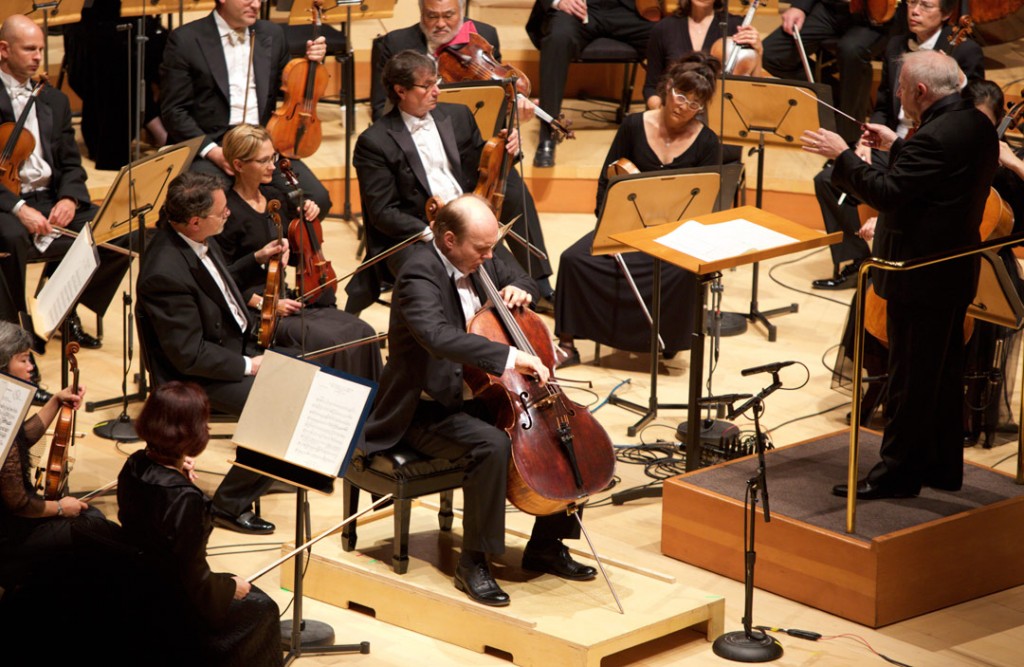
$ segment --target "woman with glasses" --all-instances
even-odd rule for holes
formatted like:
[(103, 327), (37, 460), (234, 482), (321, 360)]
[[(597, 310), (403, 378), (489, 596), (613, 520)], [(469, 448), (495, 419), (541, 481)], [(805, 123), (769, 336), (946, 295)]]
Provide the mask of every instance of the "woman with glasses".
[[(713, 93), (721, 66), (718, 61), (701, 53), (694, 53), (671, 66), (659, 85), (659, 94), (666, 102), (661, 108), (630, 115), (620, 127), (603, 164), (607, 166), (623, 158), (627, 159), (641, 172), (719, 164), (719, 138), (701, 121), (701, 112)], [(613, 257), (590, 255), (594, 235), (590, 232), (562, 253), (558, 273), (555, 309), (555, 326), (561, 350), (566, 358), (562, 366), (578, 362), (579, 354), (574, 345), (574, 338), (585, 338), (623, 350), (642, 352), (650, 348), (650, 326), (632, 291)], [(691, 304), (696, 295), (696, 281), (693, 275), (679, 268), (662, 265), (662, 302), (673, 314), (673, 326), (661, 331), (667, 357), (689, 348), (692, 328)], [(621, 255), (645, 301), (650, 307), (653, 285), (653, 260), (643, 253), (633, 252)], [(598, 184), (596, 214), (601, 215), (609, 179), (603, 165)]]
[[(261, 311), (267, 274), (266, 264), (272, 257), (283, 255), (283, 267), (299, 258), (287, 248), (287, 225), (298, 213), (286, 195), (270, 184), (278, 158), (266, 129), (243, 123), (229, 131), (222, 141), (224, 153), (235, 174), (234, 184), (226, 193), (230, 214), (217, 241), (223, 252), (231, 273), (249, 308)], [(374, 335), (372, 328), (356, 317), (337, 309), (332, 293), (325, 290), (317, 300), (305, 306), (294, 298), (279, 298), (277, 305), (278, 322), (275, 339), (275, 345), (310, 352)], [(375, 380), (381, 371), (381, 358), (378, 344), (371, 343), (332, 354), (318, 360), (321, 364)], [(278, 230), (268, 213), (271, 200), (281, 203), (280, 216), (284, 231), (284, 242), (278, 245)], [(304, 200), (303, 213), (308, 221), (314, 221), (321, 209), (311, 200)]]
[[(725, 9), (723, 0), (680, 0), (676, 12), (657, 23), (652, 30), (647, 49), (647, 67), (643, 93), (649, 109), (660, 109), (664, 103), (660, 91), (660, 82), (663, 75), (672, 63), (694, 52), (710, 53), (712, 47), (721, 37), (721, 23)], [(748, 46), (757, 52), (757, 66), (753, 74), (759, 73), (762, 49), (760, 35), (752, 25), (742, 27), (742, 18), (731, 14), (726, 17), (729, 35), (737, 46)]]

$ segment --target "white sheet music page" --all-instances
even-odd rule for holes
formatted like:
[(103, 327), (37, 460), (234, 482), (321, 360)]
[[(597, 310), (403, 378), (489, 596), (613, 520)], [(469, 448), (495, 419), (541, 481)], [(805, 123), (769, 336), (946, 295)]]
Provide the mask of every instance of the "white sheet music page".
[(37, 297), (35, 303), (34, 329), (39, 336), (46, 339), (61, 323), (81, 294), (99, 265), (99, 257), (93, 241), (91, 226), (85, 225), (59, 264), (53, 275), (49, 278)]
[(705, 262), (712, 262), (760, 250), (764, 250), (798, 242), (796, 239), (767, 228), (745, 219), (737, 219), (710, 225), (706, 225), (694, 220), (687, 221), (671, 232), (654, 241)]
[(292, 463), (330, 475), (336, 475), (345, 459), (359, 421), (360, 411), (350, 410), (350, 406), (360, 406), (365, 404), (372, 388), (325, 373), (318, 373), (312, 378), (307, 396), (288, 447), (286, 457)]
[(7, 453), (30, 407), (36, 386), (0, 372), (0, 463), (6, 460)]

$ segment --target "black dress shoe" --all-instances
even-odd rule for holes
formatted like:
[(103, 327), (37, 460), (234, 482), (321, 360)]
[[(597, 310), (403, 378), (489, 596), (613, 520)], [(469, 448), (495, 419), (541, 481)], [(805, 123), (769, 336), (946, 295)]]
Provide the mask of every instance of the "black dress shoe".
[(33, 406), (43, 406), (53, 397), (52, 393), (42, 388), (37, 388), (32, 401)]
[(531, 304), (531, 309), (538, 314), (547, 314), (549, 315), (554, 313), (554, 296), (553, 294), (549, 297), (541, 297), (536, 301)]
[[(856, 496), (858, 500), (862, 500), (912, 498), (918, 496), (919, 490), (893, 488), (885, 485), (879, 485), (867, 480), (861, 480), (857, 482)], [(848, 494), (848, 484), (837, 484), (832, 489), (833, 495), (846, 498)]]
[(510, 598), (498, 585), (491, 574), (485, 561), (466, 566), (461, 563), (455, 569), (454, 583), (457, 590), (464, 592), (474, 601), (489, 606), (507, 606), (510, 602)]
[(534, 158), (533, 166), (540, 168), (547, 168), (555, 166), (555, 144), (553, 140), (547, 139), (540, 142)]
[(275, 529), (275, 525), (261, 518), (251, 511), (247, 511), (236, 517), (233, 517), (226, 513), (214, 508), (213, 511), (213, 518), (215, 525), (237, 532), (251, 534), (269, 534), (273, 533)]
[(566, 579), (576, 581), (584, 581), (594, 579), (597, 573), (596, 569), (578, 562), (572, 558), (567, 547), (560, 543), (556, 549), (544, 550), (534, 550), (527, 546), (522, 559), (522, 567), (527, 570), (551, 574)]
[(69, 336), (70, 340), (78, 343), (82, 348), (91, 349), (98, 349), (102, 345), (101, 341), (84, 331), (79, 316), (73, 312), (67, 319)]
[(812, 281), (812, 285), (813, 289), (830, 290), (851, 289), (856, 287), (856, 278), (859, 268), (859, 263), (854, 263), (848, 265), (837, 274), (831, 278), (827, 279), (820, 279)]
[(556, 359), (555, 367), (561, 369), (581, 364), (580, 354), (576, 346), (567, 346), (560, 344), (556, 346)]

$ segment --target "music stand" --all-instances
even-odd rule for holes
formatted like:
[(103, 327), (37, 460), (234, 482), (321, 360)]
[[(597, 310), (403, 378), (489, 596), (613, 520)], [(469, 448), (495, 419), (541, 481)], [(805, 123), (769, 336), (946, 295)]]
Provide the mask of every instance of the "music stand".
[[(721, 104), (723, 93), (717, 89), (707, 108), (708, 118), (722, 117), (721, 140), (752, 141), (751, 135), (756, 133), (758, 144), (756, 149), (758, 169), (755, 205), (761, 209), (763, 198), (763, 182), (766, 144), (799, 148), (796, 140), (805, 129), (822, 127), (833, 131), (835, 127), (834, 113), (810, 97), (792, 90), (798, 88), (805, 90), (815, 98), (831, 103), (831, 91), (827, 85), (800, 81), (726, 75), (722, 78), (729, 83), (729, 90), (724, 93), (725, 105)], [(759, 264), (754, 262), (750, 308), (745, 317), (752, 322), (760, 322), (768, 332), (768, 340), (773, 343), (777, 337), (777, 327), (767, 318), (780, 314), (798, 312), (798, 303), (762, 312), (758, 306)]]
[(491, 137), (497, 134), (502, 127), (498, 124), (503, 120), (503, 115), (505, 108), (505, 90), (501, 80), (488, 81), (467, 81), (456, 83), (446, 83), (441, 85), (438, 102), (457, 104), (462, 104), (469, 108), (473, 114), (482, 137)]
[[(202, 137), (196, 137), (122, 167), (107, 193), (102, 206), (91, 224), (94, 236), (100, 241), (117, 239), (138, 228), (138, 251), (141, 258), (145, 253), (145, 229), (152, 226), (146, 223), (146, 215), (160, 208), (164, 202), (169, 184), (180, 173), (188, 169), (202, 141)], [(133, 354), (133, 300), (134, 280), (129, 276), (128, 289), (123, 296), (123, 363), (122, 396), (85, 403), (85, 409), (89, 412), (122, 403), (122, 412), (115, 420), (97, 423), (93, 430), (99, 437), (130, 442), (138, 439), (127, 409), (130, 402), (145, 400), (148, 391), (144, 359), (140, 360), (139, 391), (129, 395), (127, 389), (129, 368)], [(136, 226), (131, 223), (136, 217), (139, 221)]]
[(686, 471), (698, 469), (701, 458), (700, 423), (700, 402), (703, 378), (702, 367), (704, 349), (705, 329), (702, 319), (707, 298), (707, 285), (715, 279), (722, 270), (828, 245), (841, 239), (841, 231), (829, 234), (809, 228), (776, 215), (751, 206), (745, 206), (692, 218), (707, 226), (739, 219), (745, 219), (769, 230), (791, 237), (794, 241), (776, 247), (750, 251), (711, 261), (703, 260), (660, 243), (656, 240), (679, 227), (680, 223), (676, 222), (613, 234), (615, 240), (663, 261), (669, 262), (697, 275), (700, 283), (699, 297), (694, 304), (695, 329), (690, 354), (687, 439), (686, 446)]
[[(310, 489), (331, 495), (335, 479), (344, 475), (372, 405), (377, 386), (374, 382), (268, 350), (235, 429), (236, 461), (232, 464), (296, 487), (295, 544), (300, 547), (312, 535), (307, 495)], [(333, 646), (334, 630), (325, 623), (302, 619), (304, 553), (295, 554), (292, 622), (282, 622), (282, 642), (287, 636), (289, 649), (285, 665), (303, 655), (346, 653), (369, 653), (370, 642)]]
[[(651, 325), (650, 348), (650, 392), (647, 407), (612, 395), (608, 402), (641, 415), (641, 419), (626, 430), (630, 437), (656, 417), (659, 409), (686, 409), (686, 404), (659, 404), (657, 394), (658, 365), (661, 351), (660, 329), (661, 315), (661, 263), (659, 258), (654, 259), (654, 265), (651, 313), (647, 309), (632, 278), (619, 254), (633, 249), (614, 236), (620, 233), (680, 221), (716, 210), (720, 201), (720, 183), (728, 178), (715, 167), (693, 168), (616, 176), (611, 179), (596, 227), (591, 253), (595, 255), (614, 255), (618, 264)], [(737, 169), (730, 171), (734, 191), (740, 165), (731, 165)]]

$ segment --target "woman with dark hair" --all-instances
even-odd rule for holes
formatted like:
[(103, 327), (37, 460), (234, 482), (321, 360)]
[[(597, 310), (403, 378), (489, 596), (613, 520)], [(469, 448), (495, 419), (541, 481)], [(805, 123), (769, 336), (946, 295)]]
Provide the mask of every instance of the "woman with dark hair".
[(193, 459), (205, 450), (208, 440), (209, 401), (202, 389), (196, 384), (172, 381), (155, 388), (144, 406), (135, 426), (146, 447), (129, 456), (118, 478), (119, 519), (130, 541), (142, 550), (147, 571), (156, 581), (148, 612), (150, 628), (173, 635), (173, 641), (154, 641), (165, 659), (162, 664), (176, 664), (233, 665), (279, 665), (283, 663), (277, 605), (271, 598), (239, 576), (212, 572), (206, 559), (207, 541), (212, 529), (211, 500), (194, 484)]
[[(725, 9), (723, 0), (680, 0), (676, 12), (657, 23), (652, 30), (648, 43), (646, 76), (643, 91), (648, 109), (658, 109), (665, 103), (659, 85), (663, 75), (672, 63), (694, 52), (710, 53), (713, 44), (722, 37), (721, 23)], [(736, 45), (752, 47), (757, 53), (758, 71), (762, 52), (760, 35), (753, 26), (741, 27), (742, 18), (730, 14), (727, 18), (728, 32)]]
[[(717, 136), (700, 120), (700, 114), (711, 97), (720, 68), (718, 61), (701, 53), (694, 53), (671, 67), (660, 83), (659, 93), (667, 102), (662, 108), (630, 115), (620, 127), (603, 164), (607, 166), (622, 158), (628, 159), (640, 172), (717, 165), (719, 160), (719, 142)], [(573, 343), (575, 337), (585, 338), (623, 350), (642, 352), (650, 348), (650, 326), (613, 257), (590, 255), (595, 232), (590, 232), (563, 252), (559, 265), (555, 309), (555, 327), (561, 349), (567, 358), (563, 365), (578, 361), (579, 355)], [(695, 297), (696, 283), (694, 275), (678, 268), (662, 264), (662, 309), (673, 314), (673, 325), (661, 331), (667, 357), (689, 348), (692, 331), (692, 301)], [(653, 287), (654, 261), (644, 253), (632, 252), (622, 256), (644, 300), (650, 305)], [(601, 214), (609, 181), (603, 166), (599, 179), (595, 215)]]
[[(258, 313), (262, 309), (267, 274), (266, 265), (271, 257), (282, 253), (286, 262), (298, 259), (296, 250), (287, 247), (287, 225), (299, 212), (289, 205), (287, 197), (270, 183), (276, 167), (277, 155), (266, 129), (242, 123), (229, 131), (222, 140), (224, 156), (235, 172), (233, 188), (226, 190), (227, 204), (231, 214), (217, 240), (247, 306)], [(336, 309), (334, 292), (325, 289), (318, 298), (306, 307), (296, 299), (283, 296), (277, 302), (278, 321), (275, 342), (278, 346), (313, 351), (372, 336), (375, 331), (356, 316)], [(382, 366), (379, 344), (371, 343), (334, 353), (320, 360), (322, 364), (372, 380), (378, 379)], [(270, 202), (276, 200), (281, 205), (280, 216), (285, 229), (283, 247), (277, 247), (277, 230), (268, 213)], [(313, 200), (307, 199), (302, 210), (306, 220), (315, 221), (321, 212)]]

